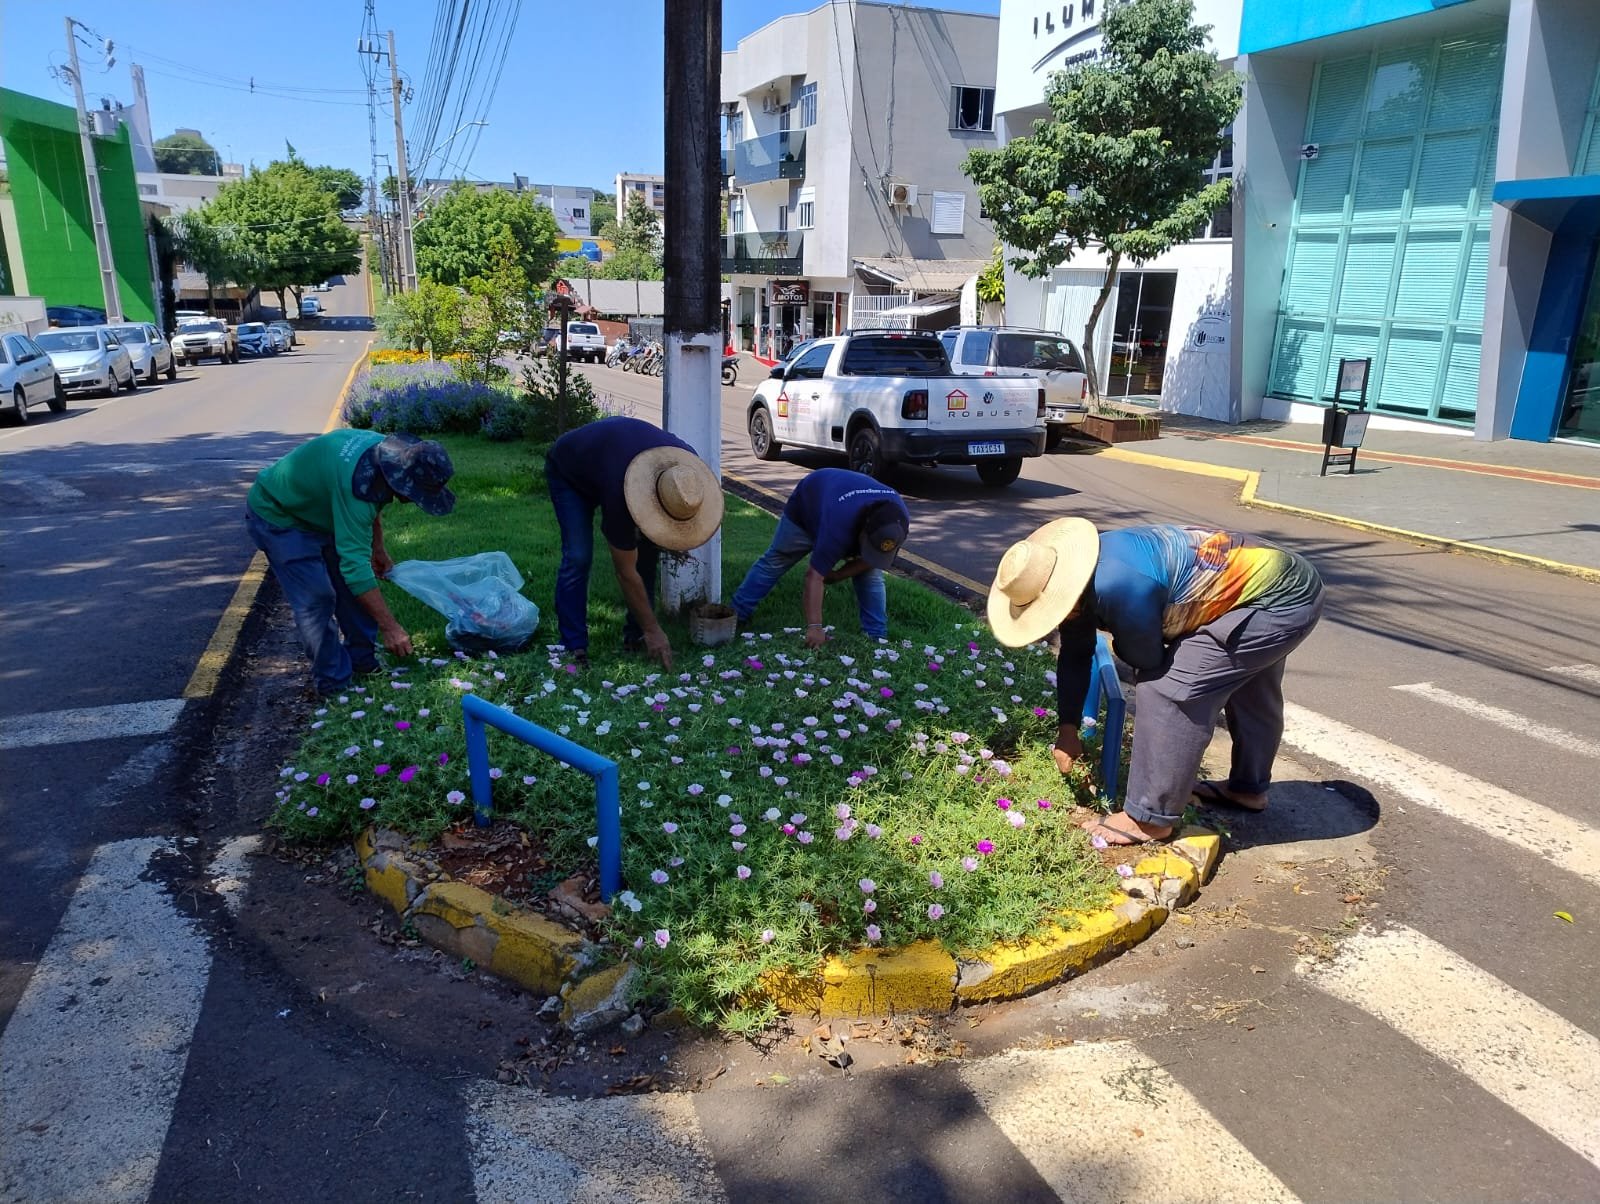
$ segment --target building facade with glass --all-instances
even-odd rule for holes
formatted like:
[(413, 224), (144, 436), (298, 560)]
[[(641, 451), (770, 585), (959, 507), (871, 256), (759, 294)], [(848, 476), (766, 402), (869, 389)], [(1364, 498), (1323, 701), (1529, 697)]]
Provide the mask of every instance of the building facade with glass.
[(1244, 416), (1308, 418), (1331, 392), (1341, 358), (1370, 358), (1369, 405), (1389, 422), (1419, 422), (1484, 438), (1600, 438), (1600, 283), (1595, 264), (1600, 221), (1600, 3), (1581, 0), (1244, 0), (1239, 37), (1244, 103), (1234, 134), (1241, 187), (1235, 200), (1233, 377)]

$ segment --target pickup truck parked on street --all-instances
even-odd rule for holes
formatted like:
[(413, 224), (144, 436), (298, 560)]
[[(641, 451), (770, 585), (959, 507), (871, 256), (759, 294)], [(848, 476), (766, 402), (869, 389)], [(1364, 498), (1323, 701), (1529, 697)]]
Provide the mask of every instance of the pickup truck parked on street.
[(240, 357), (236, 333), (225, 321), (215, 318), (199, 318), (182, 320), (172, 340), (172, 350), (179, 364), (194, 364), (205, 358), (214, 358), (220, 363), (237, 363)]
[(853, 470), (881, 479), (898, 463), (973, 465), (984, 484), (998, 488), (1011, 484), (1020, 473), (1023, 459), (1041, 455), (1045, 441), (1045, 390), (1040, 382), (1023, 377), (954, 375), (939, 340), (932, 333), (865, 331), (811, 341), (775, 368), (750, 401), (747, 418), (752, 450), (759, 460), (776, 459), (783, 445), (842, 452)]
[(569, 360), (599, 364), (605, 360), (608, 348), (603, 334), (598, 325), (592, 322), (576, 321), (569, 321), (567, 325), (567, 355)]
[(1038, 379), (1046, 389), (1047, 449), (1054, 449), (1069, 430), (1082, 425), (1088, 413), (1086, 376), (1080, 354), (1073, 341), (1058, 333), (1019, 327), (956, 327), (940, 332), (939, 338), (956, 371), (991, 376), (1029, 376)]

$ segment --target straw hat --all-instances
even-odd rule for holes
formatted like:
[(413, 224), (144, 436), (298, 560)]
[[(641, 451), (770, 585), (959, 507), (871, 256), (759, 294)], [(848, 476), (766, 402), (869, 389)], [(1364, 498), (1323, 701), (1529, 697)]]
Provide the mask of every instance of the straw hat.
[(1043, 638), (1069, 615), (1092, 579), (1099, 555), (1099, 538), (1094, 524), (1086, 519), (1073, 517), (1052, 521), (1010, 547), (1000, 562), (987, 604), (987, 617), (999, 643), (1018, 648)]
[(723, 518), (723, 496), (717, 478), (703, 461), (685, 448), (668, 445), (646, 449), (631, 460), (624, 476), (624, 491), (627, 508), (644, 537), (661, 549), (686, 552), (705, 543), (717, 530)]

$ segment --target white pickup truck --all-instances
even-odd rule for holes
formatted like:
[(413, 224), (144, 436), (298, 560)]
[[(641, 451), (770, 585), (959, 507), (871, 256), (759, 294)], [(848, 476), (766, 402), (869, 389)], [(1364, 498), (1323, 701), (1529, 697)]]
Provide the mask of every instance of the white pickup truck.
[(1018, 478), (1024, 458), (1041, 455), (1045, 440), (1045, 390), (1038, 381), (1022, 378), (955, 375), (936, 336), (914, 332), (866, 331), (807, 342), (776, 367), (749, 402), (747, 420), (753, 454), (764, 460), (776, 459), (783, 445), (842, 452), (853, 470), (881, 479), (896, 463), (974, 465), (984, 484), (1002, 488)]
[(1028, 376), (1038, 379), (1046, 388), (1047, 449), (1054, 449), (1069, 430), (1082, 425), (1088, 413), (1086, 376), (1080, 354), (1072, 341), (1059, 333), (1027, 328), (992, 326), (988, 327), (954, 327), (938, 334), (955, 370), (991, 376)]
[(608, 349), (604, 335), (596, 323), (570, 320), (567, 324), (567, 359), (581, 362), (602, 363), (606, 357)]

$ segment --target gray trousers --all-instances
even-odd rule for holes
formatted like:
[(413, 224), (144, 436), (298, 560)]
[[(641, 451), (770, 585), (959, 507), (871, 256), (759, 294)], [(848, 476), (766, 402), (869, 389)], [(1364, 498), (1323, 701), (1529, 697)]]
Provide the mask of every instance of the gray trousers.
[(1283, 732), (1282, 682), (1286, 657), (1307, 637), (1322, 615), (1323, 597), (1321, 590), (1311, 602), (1289, 609), (1273, 610), (1245, 607), (1226, 614), (1173, 643), (1163, 675), (1139, 682), (1136, 691), (1133, 747), (1125, 809), (1136, 821), (1155, 826), (1171, 826), (1181, 820), (1219, 716), (1224, 714), (1232, 741), (1232, 761), (1227, 786), (1238, 793), (1266, 793)]

